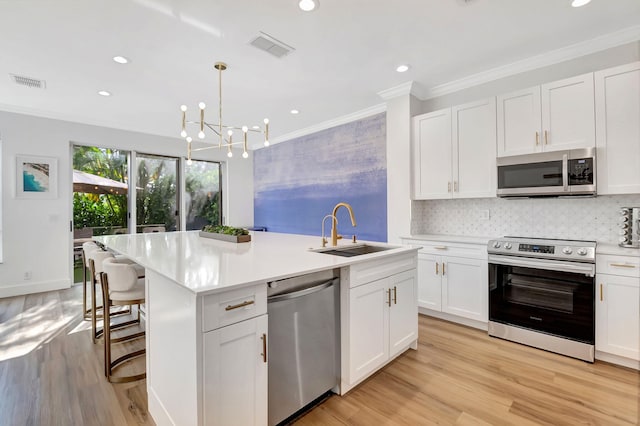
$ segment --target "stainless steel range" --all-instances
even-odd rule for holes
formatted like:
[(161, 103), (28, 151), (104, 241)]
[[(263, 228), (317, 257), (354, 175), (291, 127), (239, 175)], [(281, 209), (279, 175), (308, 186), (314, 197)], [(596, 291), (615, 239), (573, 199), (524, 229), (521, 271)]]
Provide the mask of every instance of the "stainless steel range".
[(594, 361), (595, 325), (595, 242), (511, 237), (506, 237), (488, 242), (489, 276), (489, 335), (592, 362)]

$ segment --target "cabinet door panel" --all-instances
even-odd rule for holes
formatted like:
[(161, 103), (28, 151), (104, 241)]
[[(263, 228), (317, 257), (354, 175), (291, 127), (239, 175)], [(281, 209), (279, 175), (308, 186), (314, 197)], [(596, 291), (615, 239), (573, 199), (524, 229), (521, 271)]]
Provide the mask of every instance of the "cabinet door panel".
[(486, 322), (488, 315), (488, 277), (487, 262), (481, 260), (450, 257), (443, 257), (445, 272), (442, 278), (443, 296), (442, 311), (475, 320)]
[[(540, 139), (541, 121), (540, 116), (541, 112), (540, 89), (537, 85), (536, 87), (531, 88), (504, 95), (497, 96), (497, 106), (498, 124), (497, 133), (498, 143), (497, 150), (498, 156), (506, 156), (523, 154), (541, 151)], [(538, 138), (536, 141), (536, 132), (538, 132)]]
[(354, 288), (350, 290), (350, 322), (349, 329), (350, 343), (349, 383), (354, 383), (386, 362), (389, 357), (389, 308), (388, 303), (389, 299), (388, 286), (389, 280), (387, 278)]
[(597, 190), (599, 194), (624, 194), (640, 192), (640, 168), (637, 163), (640, 158), (640, 102), (640, 62), (602, 71), (595, 73), (596, 101), (596, 141), (598, 161)]
[(262, 316), (224, 327), (204, 334), (204, 391), (203, 400), (205, 425), (267, 425), (267, 382), (268, 368), (261, 355), (263, 346), (262, 336), (266, 335), (268, 326), (267, 315)]
[(415, 269), (390, 277), (389, 285), (392, 292), (392, 303), (389, 314), (389, 356), (392, 357), (401, 351), (418, 338), (418, 317), (416, 295), (417, 286), (416, 273)]
[(454, 185), (453, 198), (496, 197), (496, 102), (495, 97), (481, 101), (452, 108), (453, 122), (453, 175)]
[(603, 286), (597, 289), (598, 297), (596, 307), (596, 349), (601, 351), (637, 360), (640, 360), (640, 284), (636, 277), (624, 277), (601, 274), (597, 278), (598, 286)]
[(547, 151), (591, 147), (595, 146), (594, 86), (593, 73), (583, 75), (543, 85), (542, 86), (542, 107), (543, 149)]
[(441, 283), (441, 261), (438, 256), (420, 253), (418, 256), (418, 305), (423, 308), (431, 309), (437, 311), (441, 311), (442, 307), (441, 300), (442, 300)]
[(447, 109), (415, 117), (414, 122), (414, 198), (421, 199), (451, 198), (451, 127), (451, 110)]

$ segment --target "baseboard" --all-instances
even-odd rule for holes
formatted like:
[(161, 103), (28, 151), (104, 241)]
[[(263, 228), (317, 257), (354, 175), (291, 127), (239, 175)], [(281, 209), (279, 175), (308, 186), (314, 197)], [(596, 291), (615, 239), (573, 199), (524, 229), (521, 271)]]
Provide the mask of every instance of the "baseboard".
[(147, 383), (148, 405), (148, 411), (155, 424), (158, 426), (175, 426), (175, 424), (162, 403), (157, 396), (154, 389)]
[(71, 279), (64, 279), (66, 280), (45, 281), (30, 283), (25, 283), (14, 285), (4, 286), (0, 286), (0, 298), (3, 298), (16, 296), (57, 290), (66, 289), (71, 287)]
[(419, 314), (425, 315), (452, 322), (460, 324), (474, 328), (486, 331), (488, 330), (488, 322), (483, 322), (470, 319), (442, 312), (440, 312), (420, 307), (418, 309)]
[(596, 350), (595, 355), (596, 360), (618, 365), (625, 367), (631, 368), (636, 370), (640, 370), (640, 361), (603, 352)]

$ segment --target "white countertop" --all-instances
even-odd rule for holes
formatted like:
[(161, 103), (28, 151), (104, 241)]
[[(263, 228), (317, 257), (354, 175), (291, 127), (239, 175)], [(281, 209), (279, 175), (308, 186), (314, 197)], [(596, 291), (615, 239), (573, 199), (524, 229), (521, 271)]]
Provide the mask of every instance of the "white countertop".
[[(100, 242), (112, 250), (125, 256), (145, 267), (163, 275), (197, 294), (213, 293), (228, 290), (233, 287), (261, 283), (287, 277), (350, 265), (390, 255), (405, 253), (418, 250), (408, 246), (396, 245), (393, 249), (354, 257), (342, 257), (308, 251), (312, 248), (321, 248), (321, 237), (267, 232), (252, 232), (252, 241), (247, 243), (232, 243), (199, 237), (198, 231), (116, 235), (93, 237), (96, 241)], [(351, 245), (350, 241), (339, 240), (339, 247)], [(388, 245), (381, 243), (369, 243), (375, 245)]]
[(413, 234), (415, 235), (403, 236), (400, 239), (407, 240), (438, 241), (447, 242), (452, 242), (473, 244), (486, 245), (490, 240), (499, 238), (498, 237), (494, 237), (459, 235), (431, 234)]
[(616, 244), (602, 243), (597, 243), (596, 250), (596, 254), (600, 254), (619, 255), (629, 256), (640, 257), (640, 249), (632, 248), (625, 248), (620, 246)]

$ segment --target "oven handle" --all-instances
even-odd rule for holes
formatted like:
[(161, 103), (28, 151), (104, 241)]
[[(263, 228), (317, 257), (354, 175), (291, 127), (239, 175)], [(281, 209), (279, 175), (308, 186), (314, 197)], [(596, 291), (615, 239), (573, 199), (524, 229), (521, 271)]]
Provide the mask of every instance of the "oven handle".
[(568, 192), (569, 188), (568, 186), (569, 184), (568, 159), (568, 155), (564, 154), (562, 158), (562, 168), (563, 184), (563, 188), (564, 192)]
[(523, 258), (497, 255), (489, 255), (488, 260), (490, 264), (497, 264), (501, 265), (525, 267), (536, 269), (541, 269), (575, 273), (582, 273), (590, 277), (595, 277), (595, 265), (570, 262), (558, 261), (531, 260)]

